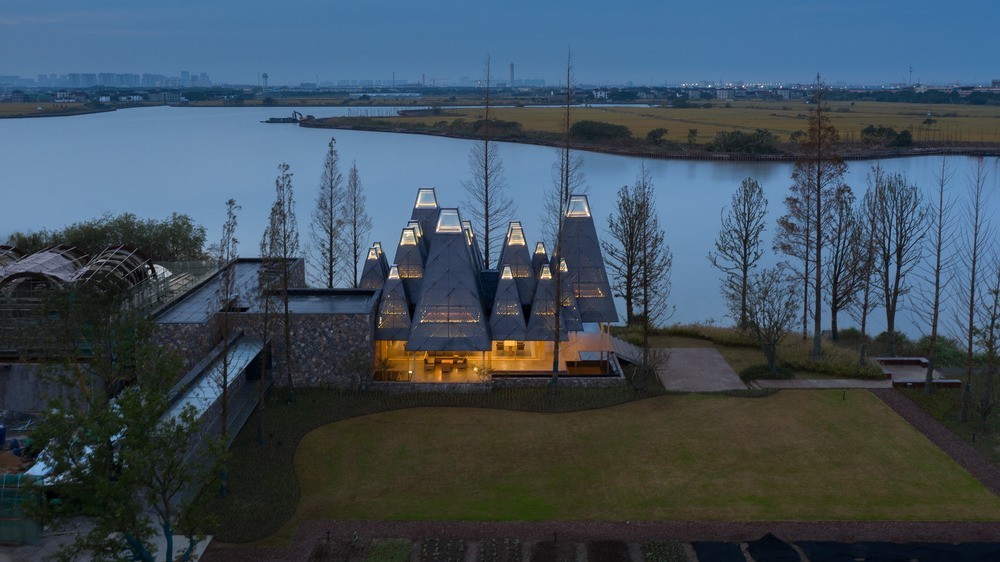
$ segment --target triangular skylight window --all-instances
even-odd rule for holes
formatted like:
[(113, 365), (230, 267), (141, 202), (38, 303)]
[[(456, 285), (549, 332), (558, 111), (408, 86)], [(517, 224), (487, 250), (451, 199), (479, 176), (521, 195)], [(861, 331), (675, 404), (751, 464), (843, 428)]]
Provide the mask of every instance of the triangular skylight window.
[(373, 246), (369, 249), (368, 254), (368, 260), (377, 260), (379, 256), (379, 253), (377, 248)]
[(547, 253), (545, 246), (543, 242), (540, 241), (536, 243), (536, 248), (535, 246), (534, 254), (539, 255), (546, 255)]
[(510, 267), (505, 265), (502, 272), (501, 278), (504, 279), (513, 279), (513, 275), (512, 271)]
[(407, 222), (407, 228), (413, 228), (418, 239), (423, 236), (422, 228), (419, 221), (412, 220)]
[(545, 279), (551, 279), (552, 275), (551, 270), (547, 263), (542, 265), (540, 274), (539, 278), (544, 280)]
[(396, 264), (393, 264), (390, 269), (390, 271), (388, 277), (390, 279), (399, 279), (399, 273), (398, 268)]

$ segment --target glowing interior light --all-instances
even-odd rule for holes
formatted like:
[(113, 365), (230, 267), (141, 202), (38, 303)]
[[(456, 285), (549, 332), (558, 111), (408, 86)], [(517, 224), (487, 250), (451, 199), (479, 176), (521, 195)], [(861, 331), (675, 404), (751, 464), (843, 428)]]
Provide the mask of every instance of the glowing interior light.
[(417, 236), (413, 228), (403, 228), (400, 243), (401, 246), (412, 246), (417, 244)]
[(506, 280), (513, 279), (513, 275), (512, 271), (510, 267), (505, 265), (502, 272), (501, 278)]
[(416, 201), (414, 207), (417, 208), (438, 208), (436, 197), (435, 189), (430, 187), (426, 187), (424, 188), (419, 188), (418, 191)]
[(419, 238), (423, 236), (422, 228), (419, 221), (408, 221), (407, 228), (413, 228), (415, 232), (417, 237)]
[(399, 279), (399, 275), (398, 268), (396, 264), (393, 264), (390, 269), (390, 271), (388, 277), (390, 279)]
[(548, 264), (543, 264), (541, 268), (540, 275), (540, 279), (544, 280), (552, 278), (551, 270)]
[(515, 246), (524, 246), (526, 243), (522, 227), (519, 222), (512, 222), (510, 226), (508, 238), (508, 245)]
[(458, 210), (459, 209), (449, 208), (440, 210), (436, 231), (438, 233), (461, 233), (463, 229), (459, 215)]
[(543, 242), (539, 241), (536, 245), (534, 253), (537, 255), (537, 254), (541, 254), (543, 255), (547, 254), (545, 246)]
[(567, 263), (565, 259), (561, 259), (560, 261), (559, 268), (561, 272), (568, 272), (568, 267)]
[(379, 255), (376, 247), (371, 247), (368, 252), (368, 260), (377, 260)]
[(376, 251), (376, 257), (381, 256), (383, 252), (382, 247), (380, 242), (374, 242), (373, 247)]
[(572, 195), (570, 198), (566, 215), (568, 217), (591, 217), (591, 214), (587, 197), (583, 195)]

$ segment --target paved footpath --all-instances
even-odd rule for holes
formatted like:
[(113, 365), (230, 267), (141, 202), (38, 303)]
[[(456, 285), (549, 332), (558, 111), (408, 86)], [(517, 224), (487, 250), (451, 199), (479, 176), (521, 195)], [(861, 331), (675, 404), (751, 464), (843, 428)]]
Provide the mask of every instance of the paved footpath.
[(659, 369), (658, 374), (666, 390), (688, 392), (713, 392), (747, 388), (738, 375), (715, 348), (705, 347), (703, 348), (669, 348), (670, 358), (665, 367)]

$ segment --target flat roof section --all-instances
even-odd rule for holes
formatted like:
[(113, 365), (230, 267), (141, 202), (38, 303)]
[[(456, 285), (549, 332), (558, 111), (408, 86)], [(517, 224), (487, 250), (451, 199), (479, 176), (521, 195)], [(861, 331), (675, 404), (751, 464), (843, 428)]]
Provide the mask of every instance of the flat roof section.
[(294, 289), (289, 291), (289, 311), (296, 314), (366, 314), (372, 311), (377, 300), (378, 290), (366, 289), (338, 289)]
[[(188, 323), (194, 324), (207, 322), (213, 314), (219, 311), (218, 294), (222, 281), (222, 272), (221, 270), (179, 299), (173, 304), (155, 316), (155, 322), (163, 324)], [(257, 290), (260, 260), (238, 260), (231, 266), (235, 268), (235, 293), (239, 295), (239, 302), (246, 302), (248, 297), (255, 294)]]

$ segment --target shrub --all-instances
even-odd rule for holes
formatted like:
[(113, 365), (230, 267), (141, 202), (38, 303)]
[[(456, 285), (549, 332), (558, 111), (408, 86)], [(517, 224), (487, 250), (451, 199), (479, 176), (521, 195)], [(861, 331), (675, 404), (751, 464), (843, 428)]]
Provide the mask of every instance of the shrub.
[(570, 129), (570, 133), (571, 137), (578, 140), (591, 141), (599, 141), (622, 140), (630, 138), (632, 133), (628, 127), (609, 123), (590, 120), (581, 120), (573, 124)]
[[(937, 367), (961, 367), (965, 365), (966, 353), (957, 340), (939, 335), (937, 341), (935, 361)], [(930, 355), (930, 336), (925, 336), (916, 342), (915, 347), (917, 354), (926, 357)]]
[(760, 364), (747, 367), (743, 369), (738, 373), (741, 380), (745, 383), (759, 379), (789, 379), (793, 378), (792, 372), (780, 367), (776, 373), (772, 373), (766, 364)]
[(717, 132), (713, 141), (709, 144), (708, 149), (712, 151), (757, 154), (771, 154), (779, 152), (777, 147), (779, 140), (774, 134), (765, 129), (758, 129), (752, 133), (748, 133), (741, 131), (721, 131)]

